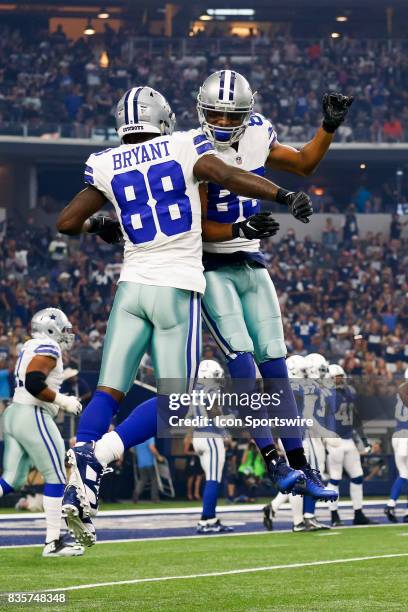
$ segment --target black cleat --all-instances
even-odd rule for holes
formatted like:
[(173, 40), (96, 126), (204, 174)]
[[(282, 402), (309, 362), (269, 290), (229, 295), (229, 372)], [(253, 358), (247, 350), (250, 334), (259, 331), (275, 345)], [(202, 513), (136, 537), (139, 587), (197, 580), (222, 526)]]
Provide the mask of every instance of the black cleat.
[(384, 513), (390, 522), (395, 523), (399, 522), (398, 521), (398, 520), (395, 513), (395, 508), (390, 506), (386, 506), (384, 509)]
[(377, 524), (377, 522), (370, 519), (364, 514), (362, 510), (356, 510), (354, 515), (353, 524), (354, 525), (362, 525)]
[(341, 520), (337, 510), (333, 510), (335, 511), (331, 511), (331, 523), (332, 527), (339, 527), (343, 524)]
[(304, 532), (308, 531), (305, 522), (301, 521), (303, 522), (297, 524), (293, 524), (292, 529), (293, 532)]
[(407, 514), (403, 517), (402, 522), (404, 523), (408, 523), (408, 514)]
[(271, 503), (266, 505), (263, 508), (263, 524), (266, 530), (271, 531), (273, 530), (273, 519), (275, 515), (274, 511), (273, 511)]

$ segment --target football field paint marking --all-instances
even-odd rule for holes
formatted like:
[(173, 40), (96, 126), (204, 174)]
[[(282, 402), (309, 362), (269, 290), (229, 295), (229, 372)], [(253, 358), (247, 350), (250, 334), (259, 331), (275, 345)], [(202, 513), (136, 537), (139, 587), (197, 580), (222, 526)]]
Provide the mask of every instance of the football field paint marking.
[(341, 533), (337, 531), (336, 532), (332, 532), (322, 533), (315, 534), (316, 536), (321, 537), (336, 536), (341, 535)]
[(190, 580), (211, 577), (229, 576), (286, 569), (297, 569), (307, 567), (315, 567), (329, 565), (385, 559), (408, 557), (408, 553), (394, 553), (381, 555), (328, 560), (290, 564), (255, 567), (256, 568), (246, 568), (196, 574), (130, 579), (128, 580), (94, 583), (49, 589), (45, 589), (41, 592), (63, 592), (115, 586), (129, 585), (170, 581), (177, 580)]

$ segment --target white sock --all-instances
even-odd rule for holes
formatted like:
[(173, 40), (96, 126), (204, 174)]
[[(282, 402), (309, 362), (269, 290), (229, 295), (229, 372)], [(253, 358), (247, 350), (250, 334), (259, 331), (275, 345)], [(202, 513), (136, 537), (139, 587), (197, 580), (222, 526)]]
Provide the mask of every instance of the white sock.
[(120, 459), (124, 452), (124, 445), (119, 435), (114, 431), (105, 434), (100, 440), (96, 442), (95, 449), (95, 456), (97, 459), (104, 467), (113, 461)]
[(0, 498), (3, 497), (4, 493), (3, 489), (0, 483)]
[(58, 540), (60, 536), (61, 524), (61, 517), (62, 497), (52, 497), (44, 495), (43, 498), (43, 505), (45, 513), (46, 523), (46, 544), (54, 540)]
[(306, 519), (310, 519), (315, 517), (316, 516), (312, 513), (304, 513), (304, 518)]
[(290, 495), (279, 492), (276, 496), (271, 503), (272, 510), (276, 513), (283, 504), (284, 503), (288, 501)]
[(389, 507), (394, 508), (396, 507), (396, 500), (392, 499), (389, 499), (387, 503), (388, 508)]
[[(335, 501), (329, 502), (328, 506), (330, 511), (336, 511), (338, 508), (338, 499)], [(338, 494), (339, 492), (339, 486), (334, 484), (331, 482), (330, 481), (328, 485), (330, 489), (336, 491)]]
[(356, 484), (352, 482), (350, 482), (350, 496), (352, 503), (354, 511), (362, 509), (363, 501), (363, 485), (361, 484)]
[(291, 496), (291, 505), (292, 509), (293, 521), (294, 525), (297, 525), (303, 522), (303, 497), (301, 496)]

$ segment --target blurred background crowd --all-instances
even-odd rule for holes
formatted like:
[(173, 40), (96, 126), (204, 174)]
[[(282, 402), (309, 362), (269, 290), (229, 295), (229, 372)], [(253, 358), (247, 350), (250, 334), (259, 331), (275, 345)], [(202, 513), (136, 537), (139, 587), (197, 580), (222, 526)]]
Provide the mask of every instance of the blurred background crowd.
[(198, 87), (210, 72), (227, 67), (229, 62), (222, 54), (223, 42), (235, 48), (234, 68), (242, 71), (258, 93), (256, 109), (272, 120), (281, 140), (304, 141), (311, 137), (320, 120), (321, 95), (329, 88), (357, 97), (350, 120), (338, 132), (339, 141), (402, 142), (408, 139), (408, 49), (406, 41), (358, 40), (345, 36), (338, 40), (296, 40), (287, 35), (270, 38), (266, 32), (253, 38), (252, 50), (257, 56), (240, 55), (242, 46), (249, 44), (246, 39), (225, 36), (222, 32), (212, 32), (209, 39), (203, 31), (194, 38), (196, 54), (182, 57), (175, 46), (160, 48), (162, 54), (156, 55), (154, 38), (138, 44), (137, 31), (123, 28), (117, 31), (105, 24), (104, 35), (70, 41), (61, 27), (52, 33), (39, 28), (23, 34), (18, 28), (0, 27), (0, 133), (23, 133), (35, 136), (99, 137), (101, 132), (114, 125), (114, 106), (125, 90), (137, 83), (144, 83), (164, 92), (172, 103), (180, 127), (192, 127), (197, 123), (195, 108)]
[[(329, 217), (319, 243), (309, 238), (298, 240), (295, 229), (290, 229), (277, 241), (264, 244), (268, 270), (276, 286), (281, 304), (289, 354), (323, 353), (330, 361), (340, 362), (348, 374), (369, 374), (392, 378), (393, 374), (402, 375), (408, 364), (408, 284), (407, 279), (408, 259), (407, 240), (401, 238), (401, 223), (394, 215), (389, 241), (381, 234), (368, 233), (360, 235), (357, 218), (350, 210), (341, 230), (335, 230)], [(47, 306), (61, 307), (67, 314), (75, 327), (76, 343), (66, 364), (84, 370), (98, 370), (107, 320), (121, 266), (122, 253), (120, 246), (111, 246), (89, 235), (82, 235), (80, 249), (77, 239), (68, 240), (36, 225), (30, 219), (24, 233), (10, 225), (0, 248), (0, 371), (10, 372), (9, 392), (11, 392), (11, 373), (20, 347), (28, 336), (30, 319), (37, 310)], [(223, 359), (210, 335), (205, 332), (203, 357)], [(153, 383), (150, 360), (146, 355), (143, 365), (144, 381)]]

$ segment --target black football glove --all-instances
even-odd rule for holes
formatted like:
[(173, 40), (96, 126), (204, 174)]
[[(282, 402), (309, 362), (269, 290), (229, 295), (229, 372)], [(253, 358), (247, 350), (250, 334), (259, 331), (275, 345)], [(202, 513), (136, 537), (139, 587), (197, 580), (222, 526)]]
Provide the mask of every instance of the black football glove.
[(258, 239), (270, 237), (276, 234), (280, 227), (278, 222), (273, 217), (271, 213), (267, 212), (260, 212), (262, 213), (255, 214), (243, 221), (232, 224), (232, 232), (233, 238), (237, 238)]
[(324, 94), (322, 102), (323, 114), (323, 119), (322, 126), (325, 131), (329, 133), (334, 133), (344, 120), (348, 112), (349, 108), (353, 102), (354, 98), (333, 92)]
[(277, 202), (288, 206), (289, 210), (294, 217), (304, 223), (309, 223), (311, 215), (313, 214), (313, 209), (310, 197), (305, 193), (301, 191), (299, 192), (291, 192), (281, 188), (279, 188), (276, 200)]
[(116, 244), (120, 242), (123, 238), (121, 228), (119, 222), (113, 220), (108, 217), (104, 216), (94, 216), (89, 219), (90, 223), (88, 233), (94, 234), (98, 235), (101, 239), (110, 244)]

